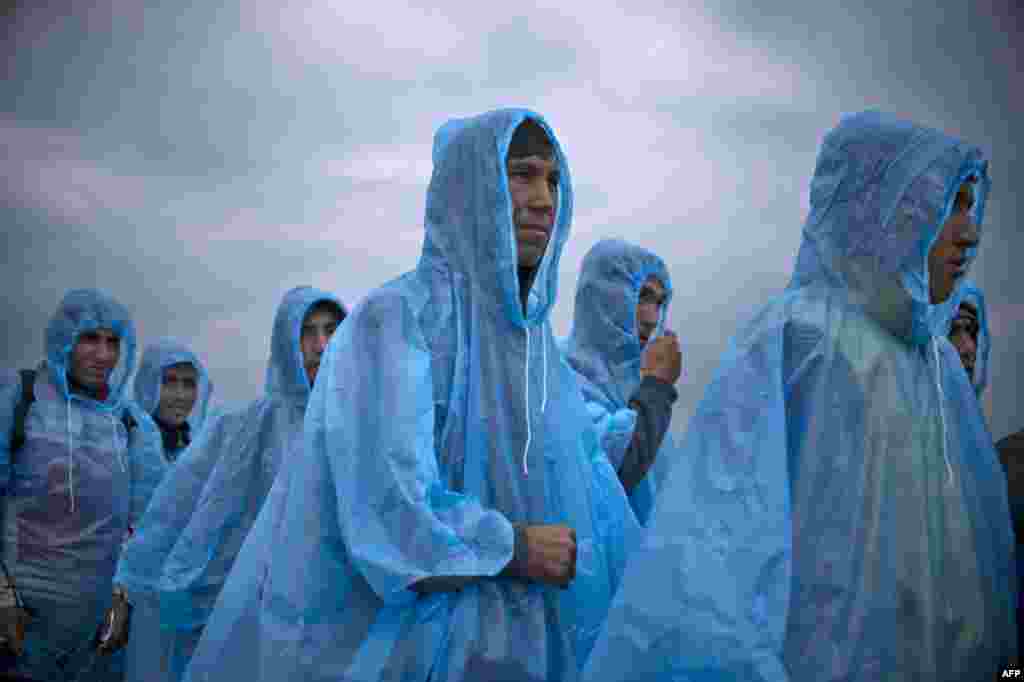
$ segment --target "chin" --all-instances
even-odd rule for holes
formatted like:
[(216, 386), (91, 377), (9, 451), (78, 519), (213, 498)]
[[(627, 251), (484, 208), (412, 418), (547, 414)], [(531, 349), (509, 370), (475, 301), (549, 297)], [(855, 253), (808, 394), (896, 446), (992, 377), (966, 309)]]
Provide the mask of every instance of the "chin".
[(518, 256), (518, 264), (520, 267), (535, 268), (539, 265), (543, 257), (543, 250), (532, 247), (527, 247), (519, 251)]

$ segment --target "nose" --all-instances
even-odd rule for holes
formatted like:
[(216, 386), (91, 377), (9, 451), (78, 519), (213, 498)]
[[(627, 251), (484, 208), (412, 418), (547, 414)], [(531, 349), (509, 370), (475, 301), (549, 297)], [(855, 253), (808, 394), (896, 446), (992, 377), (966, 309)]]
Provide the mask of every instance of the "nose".
[(554, 193), (552, 188), (546, 178), (541, 177), (537, 179), (532, 183), (528, 206), (531, 210), (552, 212), (554, 205)]
[(329, 343), (330, 339), (330, 335), (325, 333), (318, 333), (316, 338), (315, 345), (315, 349), (318, 355), (322, 355)]

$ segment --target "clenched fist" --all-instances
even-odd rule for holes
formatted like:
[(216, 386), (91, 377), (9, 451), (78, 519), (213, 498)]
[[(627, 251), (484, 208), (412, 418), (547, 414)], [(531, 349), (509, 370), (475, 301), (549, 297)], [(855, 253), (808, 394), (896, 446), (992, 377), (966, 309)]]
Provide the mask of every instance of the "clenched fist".
[(642, 377), (651, 376), (670, 384), (674, 384), (680, 378), (682, 367), (681, 353), (678, 340), (674, 332), (670, 330), (666, 331), (648, 344), (644, 350), (640, 372)]
[(539, 582), (562, 587), (566, 586), (575, 578), (577, 549), (575, 530), (563, 525), (538, 525), (524, 527), (527, 549), (526, 578)]

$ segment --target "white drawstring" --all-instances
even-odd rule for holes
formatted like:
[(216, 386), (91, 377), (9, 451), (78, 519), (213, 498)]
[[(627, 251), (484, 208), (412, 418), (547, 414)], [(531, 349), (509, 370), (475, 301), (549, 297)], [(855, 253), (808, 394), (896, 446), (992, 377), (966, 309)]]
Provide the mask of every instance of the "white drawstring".
[(530, 415), (529, 384), (530, 338), (530, 329), (528, 325), (525, 327), (526, 337), (526, 352), (524, 377), (525, 387), (525, 403), (526, 419), (527, 437), (523, 455), (523, 466), (524, 476), (528, 476), (528, 469), (527, 456), (532, 439), (532, 435)]
[(542, 366), (543, 370), (542, 381), (542, 395), (541, 412), (542, 416), (546, 412), (547, 396), (547, 378), (548, 374), (547, 367), (547, 354), (546, 347), (547, 349), (546, 339), (542, 337)]
[(71, 513), (74, 513), (75, 509), (74, 484), (73, 467), (74, 467), (73, 450), (73, 432), (71, 426), (71, 398), (69, 394), (67, 402), (66, 420), (68, 441), (68, 481)]
[(933, 337), (932, 347), (934, 352), (936, 385), (938, 390), (940, 413), (940, 418), (942, 426), (942, 451), (947, 470), (948, 477), (947, 482), (952, 486), (953, 480), (953, 471), (947, 455), (947, 428), (944, 413), (944, 392), (942, 386), (940, 370), (939, 354), (937, 338)]
[[(530, 378), (529, 367), (531, 343), (530, 327), (526, 327), (526, 337), (525, 386), (525, 400), (527, 435), (523, 456), (523, 467), (524, 475), (529, 476), (527, 456), (532, 439), (532, 431), (530, 413), (529, 388)], [(542, 399), (540, 411), (542, 415), (545, 414), (548, 395), (547, 384), (547, 353), (545, 341), (542, 337), (542, 366), (543, 370), (542, 383)]]

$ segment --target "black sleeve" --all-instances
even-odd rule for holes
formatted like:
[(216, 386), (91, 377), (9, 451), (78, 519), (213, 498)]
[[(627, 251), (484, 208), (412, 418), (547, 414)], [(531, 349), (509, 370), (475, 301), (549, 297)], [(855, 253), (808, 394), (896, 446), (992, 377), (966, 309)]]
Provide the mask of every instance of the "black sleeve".
[(630, 399), (629, 406), (637, 412), (637, 421), (630, 444), (625, 454), (618, 472), (619, 479), (628, 494), (646, 475), (649, 469), (653, 464), (671, 421), (672, 405), (678, 397), (676, 389), (671, 384), (649, 376), (644, 378)]

